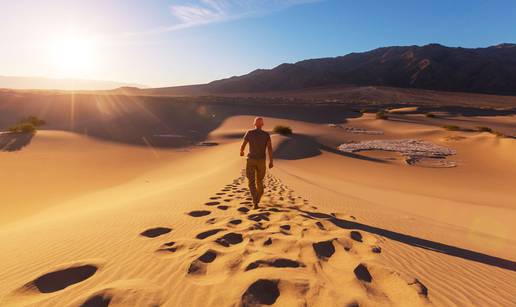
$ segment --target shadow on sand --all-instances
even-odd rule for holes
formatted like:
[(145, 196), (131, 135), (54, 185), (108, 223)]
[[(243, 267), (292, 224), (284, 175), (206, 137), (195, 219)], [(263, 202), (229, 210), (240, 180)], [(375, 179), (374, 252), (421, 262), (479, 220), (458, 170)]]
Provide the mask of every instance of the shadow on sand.
[(322, 105), (311, 106), (263, 104), (260, 100), (253, 104), (244, 104), (233, 98), (227, 103), (210, 103), (210, 98), (178, 97), (160, 97), (83, 94), (73, 93), (41, 95), (31, 93), (17, 96), (0, 96), (0, 127), (12, 125), (12, 119), (36, 115), (47, 122), (46, 129), (68, 131), (106, 140), (134, 145), (171, 148), (189, 146), (205, 140), (210, 132), (218, 128), (227, 118), (240, 115), (273, 117), (280, 119), (294, 119), (313, 123), (344, 122), (349, 118), (360, 116), (359, 112), (351, 110), (349, 106), (336, 106)]
[(365, 161), (381, 163), (387, 163), (387, 161), (378, 158), (370, 157), (354, 153), (348, 153), (326, 145), (320, 144), (319, 143), (319, 148), (325, 151), (326, 151), (346, 157), (351, 158), (357, 159)]
[(328, 152), (349, 158), (357, 159), (365, 161), (381, 163), (387, 163), (387, 161), (380, 159), (353, 153), (348, 153), (341, 151), (334, 147), (320, 143), (313, 137), (301, 134), (292, 134), (292, 135), (280, 141), (274, 153), (275, 158), (286, 160), (298, 160), (318, 156), (324, 151)]
[(340, 228), (347, 229), (361, 230), (367, 232), (379, 235), (396, 241), (413, 246), (465, 259), (513, 271), (516, 271), (516, 262), (509, 260), (489, 255), (458, 247), (442, 243), (420, 238), (364, 224), (357, 222), (336, 218), (335, 216), (323, 213), (305, 211), (298, 209), (297, 210), (313, 218), (320, 219), (324, 219), (329, 221)]
[(313, 139), (307, 136), (300, 134), (292, 134), (291, 136), (287, 137), (279, 142), (274, 152), (274, 156), (279, 159), (288, 160), (296, 160), (308, 158), (320, 155), (321, 153), (317, 145), (318, 145)]
[(32, 140), (34, 133), (2, 133), (0, 136), (0, 151), (4, 151), (9, 152), (18, 151), (22, 149), (26, 146), (29, 145)]

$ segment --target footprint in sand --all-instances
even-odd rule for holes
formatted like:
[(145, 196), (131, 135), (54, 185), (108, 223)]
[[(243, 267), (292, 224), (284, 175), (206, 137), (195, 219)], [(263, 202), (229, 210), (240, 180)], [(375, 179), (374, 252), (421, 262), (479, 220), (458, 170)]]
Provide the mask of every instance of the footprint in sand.
[(287, 231), (290, 231), (291, 227), (291, 226), (287, 224), (288, 225), (281, 225), (280, 228)]
[(377, 246), (373, 246), (371, 249), (372, 252), (375, 253), (381, 253), (381, 247)]
[(256, 222), (258, 223), (254, 223), (250, 228), (252, 230), (265, 230), (269, 228), (269, 225), (265, 225), (261, 222)]
[[(88, 293), (84, 297), (80, 297), (70, 303), (67, 299), (66, 306), (97, 307), (118, 306), (161, 306), (163, 303), (162, 292), (159, 286), (150, 281), (141, 279), (135, 280), (121, 280), (95, 287), (93, 292)], [(64, 304), (54, 305), (55, 306), (61, 306)]]
[(264, 267), (288, 268), (293, 268), (304, 267), (304, 264), (294, 260), (282, 258), (278, 258), (276, 259), (262, 260), (258, 260), (253, 262), (246, 267), (245, 271), (253, 270), (254, 269)]
[(369, 283), (372, 281), (372, 277), (366, 265), (361, 263), (353, 271), (357, 279)]
[(225, 230), (223, 229), (214, 229), (210, 230), (207, 231), (203, 232), (202, 232), (196, 235), (196, 238), (201, 240), (207, 238), (216, 234), (219, 232)]
[(218, 205), (221, 203), (217, 201), (212, 201), (210, 202), (205, 203), (206, 206), (213, 206)]
[(313, 244), (313, 248), (318, 258), (321, 259), (325, 260), (331, 257), (335, 252), (335, 248), (331, 239), (330, 241), (325, 241), (314, 243)]
[(250, 211), (250, 209), (246, 207), (240, 207), (236, 210), (242, 213), (246, 213)]
[(111, 302), (112, 298), (111, 296), (102, 294), (98, 294), (93, 296), (89, 298), (83, 303), (82, 302), (81, 307), (105, 307), (109, 306), (110, 302)]
[(160, 248), (155, 252), (175, 252), (181, 247), (177, 245), (176, 246), (176, 242), (172, 241), (170, 242), (164, 243), (161, 248)]
[(238, 225), (242, 223), (242, 220), (240, 219), (232, 219), (234, 220), (230, 220), (228, 223), (232, 225)]
[(217, 218), (211, 218), (205, 221), (207, 222), (205, 223), (210, 224), (215, 224), (217, 222)]
[(266, 212), (262, 213), (250, 214), (248, 217), (248, 219), (256, 222), (265, 221), (270, 221), (269, 217), (270, 213), (269, 212)]
[(207, 269), (205, 265), (212, 262), (216, 259), (217, 255), (217, 252), (213, 250), (208, 250), (191, 263), (188, 269), (188, 274), (205, 274)]
[[(390, 299), (398, 298), (400, 293), (415, 300), (420, 299), (427, 303), (428, 289), (416, 279), (409, 281), (403, 279), (395, 272), (364, 262), (381, 253), (381, 239), (363, 232), (341, 228), (329, 221), (329, 217), (338, 219), (342, 216), (351, 216), (337, 213), (316, 212), (317, 207), (311, 204), (308, 200), (296, 195), (279, 181), (268, 175), (267, 195), (259, 209), (249, 209), (252, 203), (247, 191), (243, 186), (245, 179), (237, 180), (224, 188), (234, 194), (223, 196), (223, 202), (229, 202), (235, 194), (247, 195), (236, 210), (227, 210), (229, 206), (221, 205), (219, 201), (211, 201), (204, 204), (225, 211), (218, 216), (205, 221), (214, 228), (199, 233), (194, 237), (198, 240), (184, 239), (182, 243), (183, 274), (191, 276), (193, 283), (201, 285), (209, 284), (216, 289), (224, 289), (229, 281), (242, 285), (240, 300), (231, 304), (240, 306), (283, 305), (297, 300), (302, 305), (319, 305), (330, 304), (341, 306), (375, 305), (374, 296)], [(351, 287), (358, 282), (364, 285), (356, 292), (345, 293), (340, 297), (328, 297), (326, 293), (341, 293), (335, 287), (347, 287), (341, 283), (343, 275)], [(396, 279), (401, 286), (394, 291), (384, 285), (385, 276)], [(161, 251), (174, 251), (179, 246), (173, 242), (161, 246)], [(195, 210), (188, 214), (194, 217), (205, 216), (198, 212), (210, 212), (207, 210)], [(310, 281), (298, 279), (294, 276), (310, 276)], [(269, 278), (281, 275), (281, 279)], [(321, 293), (319, 289), (329, 289)], [(288, 274), (297, 271), (301, 274)], [(359, 263), (356, 267), (349, 265)]]
[(151, 228), (144, 231), (140, 233), (140, 235), (145, 237), (154, 238), (168, 233), (172, 230), (171, 228), (163, 227), (154, 227), (156, 228)]
[(350, 234), (351, 239), (352, 239), (358, 242), (362, 242), (362, 236), (360, 232), (356, 231), (351, 231)]
[(197, 211), (192, 211), (187, 214), (193, 217), (200, 217), (205, 216), (211, 214), (211, 211), (205, 210), (195, 210)]
[(279, 280), (259, 279), (249, 286), (242, 296), (241, 299), (241, 306), (249, 306), (270, 305), (274, 304), (280, 295), (280, 291), (278, 287)]
[(90, 264), (85, 264), (83, 265), (73, 266), (51, 272), (45, 274), (28, 283), (23, 287), (31, 289), (35, 288), (41, 293), (52, 293), (66, 288), (70, 286), (81, 282), (93, 276), (99, 268), (97, 266)]
[(212, 250), (208, 250), (202, 255), (198, 258), (201, 262), (205, 263), (209, 263), (213, 262), (216, 258), (217, 257), (217, 253), (216, 252)]
[(235, 245), (240, 243), (243, 241), (243, 237), (241, 234), (237, 233), (228, 233), (219, 238), (215, 240), (215, 242), (225, 247), (229, 247), (231, 245)]

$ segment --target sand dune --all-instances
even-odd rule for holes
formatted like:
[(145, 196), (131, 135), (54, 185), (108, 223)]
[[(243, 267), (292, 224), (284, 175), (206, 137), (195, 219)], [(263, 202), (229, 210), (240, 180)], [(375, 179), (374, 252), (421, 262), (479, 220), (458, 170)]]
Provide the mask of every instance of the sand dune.
[[(242, 172), (243, 160), (238, 155), (239, 139), (256, 111), (250, 110), (248, 115), (229, 115), (208, 134), (208, 140), (221, 145), (178, 149), (161, 149), (108, 142), (69, 132), (40, 131), (20, 151), (0, 152), (2, 198), (7, 207), (0, 223), (0, 272), (0, 306), (238, 306), (274, 305), (279, 306), (394, 306), (455, 305), (510, 306), (516, 299), (516, 243), (515, 212), (516, 144), (513, 138), (499, 138), (492, 134), (468, 131), (447, 131), (421, 114), (398, 114), (391, 120), (376, 120), (372, 114), (356, 119), (307, 121), (279, 115), (266, 118), (267, 127), (285, 123), (295, 130), (292, 136), (273, 136), (277, 161), (266, 180), (266, 193), (261, 210), (252, 209)], [(457, 162), (457, 167), (447, 169), (407, 165), (402, 155), (394, 152), (368, 151), (349, 154), (336, 150), (339, 144), (351, 141), (415, 138), (457, 150), (455, 155), (447, 158)], [(514, 129), (514, 118), (507, 117), (469, 119), (484, 125), (498, 124), (500, 128)], [(380, 134), (356, 133), (330, 124), (384, 132)]]
[(85, 136), (63, 131), (39, 131), (31, 140), (26, 147), (14, 152), (5, 151), (0, 153), (0, 166), (3, 171), (0, 174), (0, 184), (5, 187), (10, 187), (2, 193), (2, 201), (17, 209), (4, 212), (0, 217), (0, 223), (12, 221), (37, 212), (52, 206), (88, 193), (109, 188), (131, 180), (134, 178), (182, 155), (181, 151), (162, 151), (152, 148), (130, 146), (99, 141)]

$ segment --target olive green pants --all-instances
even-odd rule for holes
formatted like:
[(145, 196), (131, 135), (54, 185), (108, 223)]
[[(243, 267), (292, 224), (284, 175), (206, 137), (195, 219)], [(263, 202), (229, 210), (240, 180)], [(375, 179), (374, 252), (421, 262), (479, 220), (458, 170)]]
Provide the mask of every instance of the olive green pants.
[(263, 180), (265, 176), (266, 172), (266, 159), (252, 159), (248, 158), (246, 165), (246, 176), (248, 180), (249, 188), (254, 204), (256, 205), (259, 203), (264, 191)]

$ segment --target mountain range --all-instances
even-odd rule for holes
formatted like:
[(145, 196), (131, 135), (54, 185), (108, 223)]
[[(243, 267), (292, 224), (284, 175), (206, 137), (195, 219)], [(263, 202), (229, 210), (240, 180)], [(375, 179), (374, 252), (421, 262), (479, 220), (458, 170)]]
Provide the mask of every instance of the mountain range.
[(290, 64), (286, 63), (271, 69), (258, 69), (244, 75), (214, 81), (206, 84), (150, 89), (146, 91), (159, 94), (213, 94), (236, 93), (252, 93), (297, 90), (320, 87), (351, 86), (381, 86), (435, 90), (511, 95), (516, 94), (516, 44), (506, 44), (482, 48), (471, 48), (449, 47), (438, 44), (430, 44), (422, 46), (402, 46), (384, 47), (361, 53), (351, 53), (343, 56), (305, 60)]

